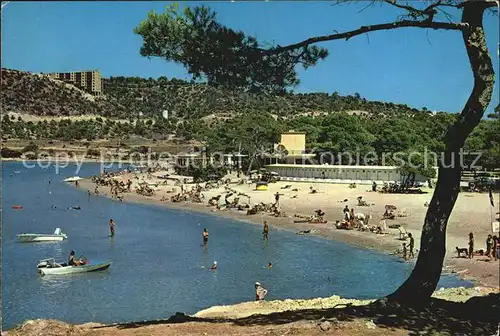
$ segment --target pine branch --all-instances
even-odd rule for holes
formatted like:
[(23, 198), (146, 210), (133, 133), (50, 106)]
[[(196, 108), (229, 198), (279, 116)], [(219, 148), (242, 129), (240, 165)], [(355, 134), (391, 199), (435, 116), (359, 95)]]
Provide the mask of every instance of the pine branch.
[(460, 23), (437, 22), (421, 21), (415, 21), (406, 20), (394, 22), (367, 26), (363, 26), (358, 29), (346, 32), (327, 35), (309, 38), (300, 42), (281, 47), (280, 46), (270, 49), (260, 49), (263, 55), (267, 55), (276, 54), (295, 50), (300, 48), (309, 46), (316, 43), (342, 39), (348, 40), (353, 37), (371, 32), (385, 30), (389, 30), (408, 27), (432, 29), (457, 30), (461, 31), (467, 28), (468, 24)]

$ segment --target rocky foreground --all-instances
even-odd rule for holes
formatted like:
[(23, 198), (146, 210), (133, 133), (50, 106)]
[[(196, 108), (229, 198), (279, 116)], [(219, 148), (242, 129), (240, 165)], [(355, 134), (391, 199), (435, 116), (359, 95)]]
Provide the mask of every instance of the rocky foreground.
[(500, 308), (498, 291), (490, 288), (478, 287), (468, 289), (462, 288), (442, 289), (433, 294), (436, 299), (428, 309), (418, 311), (410, 309), (387, 310), (383, 307), (370, 306), (371, 300), (349, 300), (336, 296), (306, 300), (289, 300), (262, 302), (247, 302), (231, 306), (217, 306), (199, 312), (192, 317), (179, 313), (166, 320), (106, 325), (91, 323), (80, 325), (73, 325), (53, 320), (31, 320), (18, 327), (2, 334), (10, 336), (76, 336), (183, 335), (336, 335), (400, 336), (405, 335), (494, 335), (499, 324)]

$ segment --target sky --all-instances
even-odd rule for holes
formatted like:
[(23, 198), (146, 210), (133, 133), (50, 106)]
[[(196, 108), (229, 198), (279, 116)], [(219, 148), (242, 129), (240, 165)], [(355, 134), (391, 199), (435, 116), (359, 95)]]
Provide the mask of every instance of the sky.
[[(160, 77), (191, 79), (186, 70), (180, 65), (157, 58), (148, 59), (140, 55), (141, 37), (133, 33), (133, 29), (146, 17), (149, 11), (163, 12), (169, 2), (75, 2), (10, 2), (2, 11), (2, 67), (35, 72), (60, 72), (99, 69), (104, 77), (119, 76)], [(348, 41), (338, 40), (319, 44), (329, 50), (329, 58), (306, 70), (299, 68), (300, 85), (293, 90), (299, 92), (325, 92), (330, 94), (336, 91), (343, 95), (358, 93), (366, 99), (406, 104), (416, 108), (425, 107), (433, 111), (460, 112), (469, 95), (474, 81), (461, 34), (457, 31), (429, 30), (417, 28), (405, 28), (389, 31), (381, 31), (355, 37)], [(291, 2), (283, 1), (249, 2), (203, 2), (216, 11), (218, 20), (229, 27), (257, 37), (261, 41), (284, 45), (315, 36), (356, 29), (360, 26), (394, 21), (402, 12), (398, 9), (378, 4), (362, 11), (367, 2), (335, 6), (327, 2)], [(484, 23), (488, 44), (498, 77), (499, 64), (497, 54), (499, 35), (498, 17), (486, 13)], [(497, 81), (492, 102), (488, 109), (489, 113), (499, 103), (499, 87)], [(182, 2), (183, 6), (200, 4), (193, 2)]]

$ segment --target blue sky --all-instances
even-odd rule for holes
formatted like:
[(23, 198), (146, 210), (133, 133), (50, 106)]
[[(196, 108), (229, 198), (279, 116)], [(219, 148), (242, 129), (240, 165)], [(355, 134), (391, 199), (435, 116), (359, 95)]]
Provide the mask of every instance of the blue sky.
[[(132, 31), (150, 10), (162, 12), (169, 2), (11, 2), (2, 10), (2, 67), (38, 72), (66, 71), (84, 69), (99, 69), (104, 76), (125, 76), (190, 78), (182, 66), (159, 59), (148, 59), (139, 55), (142, 39)], [(294, 90), (300, 92), (338, 92), (343, 95), (358, 93), (367, 99), (400, 103), (419, 108), (426, 106), (429, 110), (459, 112), (467, 99), (473, 84), (473, 80), (461, 34), (455, 31), (434, 31), (412, 28), (372, 33), (368, 36), (362, 35), (346, 41), (340, 40), (320, 44), (329, 49), (330, 57), (313, 68), (299, 71), (301, 84)], [(365, 3), (334, 6), (325, 2), (269, 2), (245, 3), (204, 2), (217, 11), (220, 23), (255, 36), (260, 40), (285, 45), (313, 36), (355, 29), (362, 25), (393, 21), (401, 12), (393, 8), (377, 5), (359, 13)], [(497, 46), (499, 37), (498, 18), (487, 13), (484, 20), (488, 43), (496, 69), (498, 69)], [(498, 84), (493, 101), (488, 110), (492, 111), (498, 103)]]

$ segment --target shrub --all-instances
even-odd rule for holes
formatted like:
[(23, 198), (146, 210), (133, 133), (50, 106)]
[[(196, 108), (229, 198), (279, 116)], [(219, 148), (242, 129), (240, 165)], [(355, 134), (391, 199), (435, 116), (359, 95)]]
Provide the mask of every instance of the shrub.
[(184, 176), (189, 176), (193, 177), (194, 182), (198, 183), (199, 182), (204, 182), (212, 180), (220, 180), (227, 172), (226, 168), (222, 167), (215, 167), (209, 164), (206, 168), (200, 167), (196, 167), (192, 165), (186, 167), (174, 167), (176, 174)]
[(39, 147), (36, 143), (32, 142), (31, 141), (28, 145), (23, 148), (22, 152), (25, 153), (29, 152), (36, 153), (38, 151)]
[(22, 152), (20, 151), (11, 149), (3, 146), (0, 153), (2, 158), (19, 158), (22, 156)]
[(91, 157), (96, 157), (100, 156), (101, 152), (99, 150), (90, 148), (87, 151), (86, 156)]

